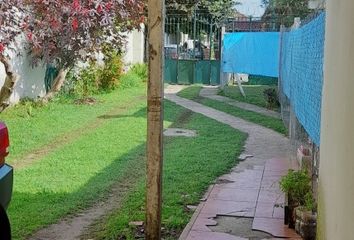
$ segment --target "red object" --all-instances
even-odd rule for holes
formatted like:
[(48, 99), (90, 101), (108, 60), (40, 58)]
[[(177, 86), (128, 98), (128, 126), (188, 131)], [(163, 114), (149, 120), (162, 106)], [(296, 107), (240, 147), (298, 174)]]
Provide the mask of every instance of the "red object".
[(77, 18), (74, 18), (72, 22), (72, 26), (74, 30), (77, 30), (79, 26), (79, 23)]
[(5, 157), (8, 155), (9, 151), (9, 137), (8, 130), (5, 124), (1, 122), (0, 123), (0, 166), (4, 165), (5, 161)]

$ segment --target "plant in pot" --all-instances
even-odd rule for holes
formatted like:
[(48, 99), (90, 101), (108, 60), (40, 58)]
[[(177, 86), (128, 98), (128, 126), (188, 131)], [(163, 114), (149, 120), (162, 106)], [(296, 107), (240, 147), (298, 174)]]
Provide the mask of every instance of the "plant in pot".
[(305, 206), (306, 202), (306, 195), (311, 192), (311, 180), (306, 170), (297, 171), (289, 170), (288, 174), (282, 177), (280, 181), (280, 187), (282, 191), (286, 194), (287, 200), (287, 205), (285, 208), (285, 216), (284, 223), (289, 225), (289, 228), (295, 228), (295, 208), (301, 206)]
[(301, 237), (306, 240), (315, 240), (316, 238), (316, 228), (317, 222), (316, 220), (317, 216), (315, 213), (316, 209), (316, 205), (311, 192), (308, 192), (305, 196), (305, 204), (304, 206), (300, 206), (295, 209), (295, 214), (296, 218), (295, 229), (298, 234), (300, 234)]

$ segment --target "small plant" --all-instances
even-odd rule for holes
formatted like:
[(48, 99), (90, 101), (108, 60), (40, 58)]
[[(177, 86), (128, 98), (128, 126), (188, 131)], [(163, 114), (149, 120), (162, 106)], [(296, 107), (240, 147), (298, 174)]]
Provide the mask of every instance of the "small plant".
[(77, 95), (81, 97), (86, 97), (92, 94), (97, 93), (98, 89), (99, 80), (99, 72), (97, 68), (94, 64), (91, 64), (90, 66), (86, 68), (81, 70), (78, 75), (74, 77), (73, 82), (74, 88), (73, 90), (75, 95)]
[(309, 203), (309, 208), (310, 206), (311, 208), (309, 199), (311, 198), (313, 202), (311, 191), (311, 180), (309, 176), (308, 175), (307, 171), (299, 171), (289, 170), (288, 174), (282, 177), (280, 182), (280, 186), (281, 190), (287, 194), (289, 199), (290, 201), (291, 199), (292, 204), (297, 205), (305, 206)]
[(269, 109), (273, 109), (280, 106), (278, 95), (278, 94), (275, 88), (267, 88), (269, 89), (265, 89), (263, 93), (267, 102), (268, 108)]
[(99, 89), (105, 91), (109, 91), (115, 89), (119, 84), (119, 82), (123, 72), (123, 62), (121, 57), (120, 54), (112, 50), (112, 51), (105, 53), (106, 57), (104, 68), (100, 71), (99, 81), (98, 85)]
[(119, 82), (119, 83), (118, 87), (121, 89), (125, 89), (133, 87), (136, 87), (140, 85), (143, 81), (138, 75), (130, 71), (128, 73), (122, 76)]
[(312, 192), (308, 192), (305, 196), (305, 204), (304, 206), (306, 210), (311, 211), (315, 211), (316, 209), (316, 204), (314, 199), (313, 196)]
[(148, 75), (148, 68), (146, 64), (135, 64), (131, 67), (130, 71), (139, 76), (143, 81), (147, 81)]

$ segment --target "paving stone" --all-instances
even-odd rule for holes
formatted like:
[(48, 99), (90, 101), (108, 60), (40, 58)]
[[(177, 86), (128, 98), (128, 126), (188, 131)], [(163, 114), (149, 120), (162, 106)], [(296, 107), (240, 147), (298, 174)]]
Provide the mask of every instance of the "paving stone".
[[(248, 134), (248, 138), (245, 147), (244, 155), (253, 155), (254, 157), (246, 159), (233, 168), (231, 172), (220, 177), (218, 183), (214, 185), (200, 212), (196, 211), (196, 220), (191, 228), (184, 230), (188, 233), (180, 240), (191, 239), (215, 240), (222, 239), (239, 240), (244, 238), (237, 237), (224, 233), (213, 232), (208, 228), (208, 224), (215, 224), (211, 217), (218, 215), (245, 217), (256, 215), (253, 222), (253, 229), (268, 232), (276, 237), (291, 237), (295, 239), (299, 237), (294, 231), (283, 225), (283, 208), (275, 208), (273, 204), (283, 203), (284, 199), (284, 195), (279, 190), (279, 181), (282, 175), (286, 174), (289, 168), (293, 167), (293, 163), (289, 161), (288, 154), (291, 148), (289, 139), (274, 131), (214, 109), (189, 100), (178, 97), (175, 93), (181, 88), (174, 90), (172, 86), (165, 96), (168, 100), (172, 101), (185, 108), (235, 128)], [(216, 89), (213, 89), (208, 92), (210, 98), (215, 98)], [(255, 208), (257, 202), (258, 209)]]
[(261, 189), (259, 193), (258, 202), (265, 203), (279, 204), (283, 204), (285, 202), (285, 198), (284, 193), (282, 193), (279, 189), (275, 190), (269, 190)]
[(242, 202), (256, 202), (258, 196), (259, 190), (255, 189), (230, 189), (224, 188), (221, 186), (216, 186), (210, 195), (210, 199), (221, 200), (229, 201)]
[(187, 240), (247, 240), (247, 239), (230, 235), (225, 233), (211, 232), (205, 232), (195, 231), (191, 231), (189, 235), (186, 239)]
[(283, 219), (265, 218), (258, 218), (256, 217), (253, 222), (252, 230), (253, 229), (254, 230), (263, 231), (269, 233), (275, 237), (286, 238), (297, 238), (299, 237), (295, 232), (293, 229), (289, 229), (288, 226), (284, 225), (284, 223)]
[(255, 210), (256, 206), (256, 202), (243, 202), (227, 201), (210, 199), (205, 205), (201, 211), (201, 213), (211, 213), (217, 215), (229, 216), (250, 217), (254, 217)]

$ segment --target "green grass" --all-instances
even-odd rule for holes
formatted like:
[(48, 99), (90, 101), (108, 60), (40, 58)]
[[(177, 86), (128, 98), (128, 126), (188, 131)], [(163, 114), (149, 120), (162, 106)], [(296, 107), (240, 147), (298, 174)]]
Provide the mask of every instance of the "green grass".
[[(23, 169), (19, 169), (15, 171), (14, 191), (12, 201), (8, 210), (12, 225), (14, 239), (22, 239), (36, 230), (46, 225), (54, 223), (67, 214), (72, 214), (91, 205), (99, 199), (104, 197), (112, 184), (117, 181), (124, 181), (131, 171), (140, 171), (145, 167), (142, 159), (145, 149), (146, 125), (146, 109), (145, 100), (141, 98), (140, 102), (128, 109), (124, 114), (113, 116), (106, 119), (103, 125), (88, 134), (81, 136), (74, 142), (54, 151), (39, 161)], [(145, 175), (141, 172), (141, 176)]]
[(179, 96), (185, 98), (196, 101), (202, 104), (207, 106), (229, 114), (260, 125), (274, 130), (282, 134), (286, 135), (287, 131), (281, 119), (278, 119), (267, 116), (261, 114), (246, 110), (218, 101), (201, 97), (200, 98), (199, 93), (202, 88), (201, 86), (192, 86), (185, 89), (178, 93)]
[[(165, 239), (174, 239), (179, 236), (171, 236), (171, 233), (180, 233), (189, 221), (192, 213), (186, 210), (185, 206), (189, 204), (197, 204), (209, 185), (219, 176), (229, 171), (236, 163), (237, 156), (241, 153), (247, 135), (228, 126), (215, 121), (198, 114), (192, 113), (168, 101), (165, 104), (165, 115), (168, 120), (174, 122), (173, 127), (180, 127), (197, 130), (198, 134), (197, 138), (166, 138), (164, 151), (163, 204), (162, 222), (167, 231), (170, 235)], [(118, 237), (127, 237), (127, 239), (134, 239), (134, 229), (128, 226), (130, 221), (144, 221), (144, 207), (145, 181), (142, 179), (139, 185), (125, 201), (123, 208), (109, 216), (107, 220), (101, 226), (101, 232), (98, 233), (98, 238), (107, 239), (121, 239)], [(174, 116), (178, 115), (177, 122)]]
[(72, 103), (74, 99), (61, 97), (56, 99), (45, 106), (33, 107), (28, 104), (20, 104), (11, 108), (0, 114), (0, 119), (8, 125), (10, 136), (11, 152), (8, 158), (10, 164), (13, 159), (18, 159), (25, 154), (51, 141), (60, 135), (70, 132), (94, 120), (99, 116), (109, 111), (117, 106), (123, 106), (133, 101), (138, 97), (145, 95), (145, 90), (142, 86), (129, 89), (121, 90), (116, 90), (108, 94), (93, 96), (98, 100), (98, 104), (92, 106), (86, 105), (76, 105)]
[(265, 98), (263, 93), (265, 89), (272, 88), (276, 88), (276, 86), (262, 85), (243, 85), (243, 88), (245, 92), (246, 96), (246, 98), (242, 96), (238, 86), (225, 86), (224, 90), (219, 92), (220, 95), (224, 96), (229, 97), (238, 101), (253, 104), (262, 107), (266, 108), (267, 106), (267, 102)]
[[(114, 107), (125, 109), (122, 113), (104, 116), (103, 123), (96, 128), (76, 138), (74, 142), (61, 146), (25, 168), (16, 169), (13, 196), (8, 212), (12, 225), (13, 239), (24, 239), (41, 228), (56, 222), (63, 217), (74, 214), (91, 206), (99, 200), (107, 197), (112, 184), (130, 182), (132, 188), (127, 191), (122, 209), (110, 217), (105, 227), (105, 232), (99, 232), (110, 239), (123, 234), (130, 236), (131, 232), (128, 226), (130, 220), (144, 220), (143, 210), (145, 187), (146, 113), (145, 88), (141, 87), (97, 96), (102, 102), (95, 106), (74, 105), (69, 101), (58, 101), (33, 110), (33, 117), (20, 115), (27, 112), (23, 105), (9, 110), (4, 115), (11, 128), (13, 144), (23, 144), (19, 146), (13, 146), (19, 156), (65, 132), (81, 127), (83, 123), (96, 119)], [(181, 231), (189, 220), (192, 213), (185, 211), (185, 205), (197, 203), (199, 199), (212, 181), (235, 165), (237, 157), (242, 150), (246, 135), (229, 127), (202, 116), (191, 113), (167, 101), (165, 105), (165, 127), (171, 126), (191, 128), (198, 131), (198, 137), (189, 139), (185, 138), (166, 138), (164, 176), (164, 195), (163, 224), (169, 230)], [(35, 127), (36, 138), (32, 139), (28, 127)], [(126, 108), (128, 101), (134, 104)], [(21, 142), (21, 136), (27, 138)], [(23, 145), (28, 141), (30, 146)]]

